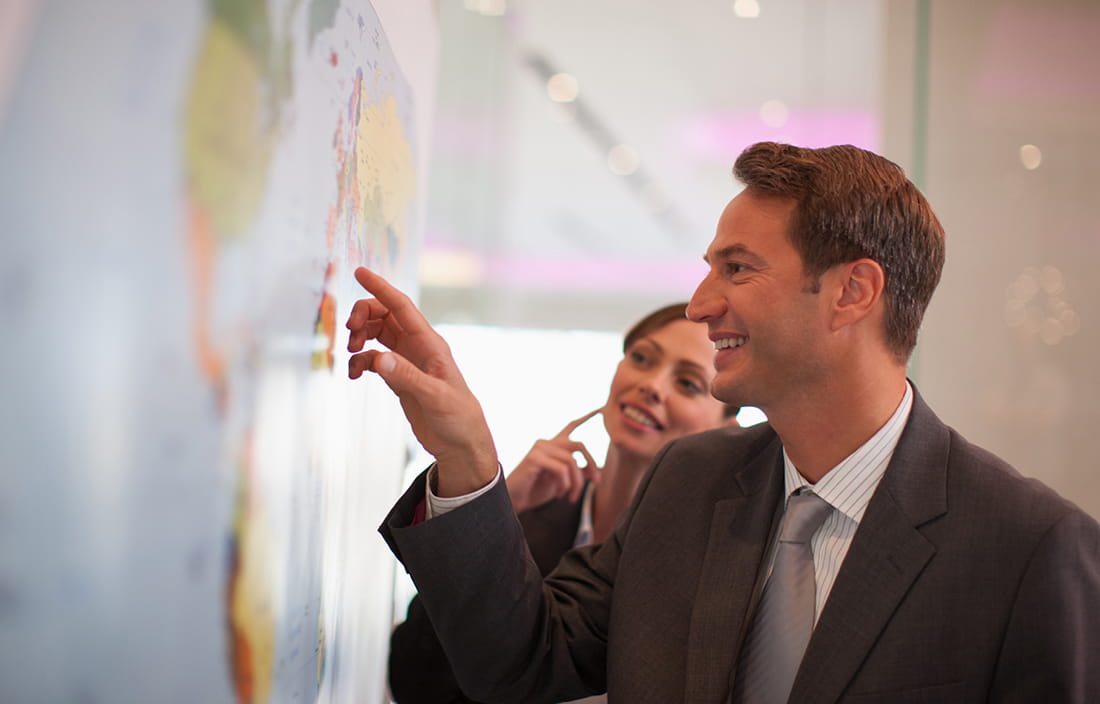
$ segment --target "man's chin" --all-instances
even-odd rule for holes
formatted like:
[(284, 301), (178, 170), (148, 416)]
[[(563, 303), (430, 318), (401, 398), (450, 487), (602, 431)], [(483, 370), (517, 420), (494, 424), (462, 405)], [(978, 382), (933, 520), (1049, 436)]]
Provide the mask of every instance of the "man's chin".
[(737, 406), (750, 406), (757, 405), (747, 399), (752, 396), (750, 391), (745, 384), (734, 379), (724, 380), (718, 377), (712, 385), (711, 393), (717, 399), (727, 404)]

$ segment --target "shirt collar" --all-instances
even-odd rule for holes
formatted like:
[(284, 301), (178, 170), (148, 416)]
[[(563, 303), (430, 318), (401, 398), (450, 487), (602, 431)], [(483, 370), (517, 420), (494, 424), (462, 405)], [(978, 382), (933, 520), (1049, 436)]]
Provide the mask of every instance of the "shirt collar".
[(577, 547), (593, 543), (594, 531), (593, 516), (594, 484), (588, 483), (584, 489), (581, 504), (580, 519), (578, 529), (574, 540), (573, 547)]
[(803, 487), (808, 487), (836, 509), (857, 523), (861, 521), (871, 497), (885, 472), (908, 419), (913, 404), (913, 390), (907, 380), (903, 398), (888, 421), (867, 441), (829, 471), (815, 484), (811, 484), (798, 473), (784, 449), (783, 454), (786, 497)]

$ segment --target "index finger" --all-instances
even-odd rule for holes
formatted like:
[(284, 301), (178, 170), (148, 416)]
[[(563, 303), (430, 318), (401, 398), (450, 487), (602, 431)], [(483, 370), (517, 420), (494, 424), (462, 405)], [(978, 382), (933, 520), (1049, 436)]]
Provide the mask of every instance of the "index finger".
[(568, 438), (572, 432), (581, 425), (603, 410), (603, 407), (600, 407), (570, 422), (557, 434), (556, 438)]
[(365, 267), (358, 267), (354, 273), (356, 280), (384, 306), (389, 315), (393, 316), (403, 330), (412, 333), (417, 333), (431, 330), (430, 325), (408, 296), (393, 286), (384, 278)]

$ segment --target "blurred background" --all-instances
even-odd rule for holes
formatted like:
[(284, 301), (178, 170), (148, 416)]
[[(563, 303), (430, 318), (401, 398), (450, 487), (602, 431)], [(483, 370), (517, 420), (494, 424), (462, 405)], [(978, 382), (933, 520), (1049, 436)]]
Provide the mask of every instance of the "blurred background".
[(459, 355), (501, 356), (470, 382), (490, 400), (486, 407), (502, 438), (521, 438), (524, 451), (538, 420), (494, 409), (497, 385), (507, 387), (505, 409), (529, 391), (524, 407), (547, 408), (556, 389), (564, 391), (563, 409), (548, 414), (541, 436), (600, 402), (610, 368), (593, 375), (591, 397), (581, 404), (567, 379), (600, 358), (575, 344), (564, 345), (573, 354), (540, 358), (530, 336), (507, 342), (510, 329), (577, 330), (603, 331), (606, 349), (616, 349), (620, 332), (645, 311), (670, 300), (687, 299), (704, 271), (701, 257), (723, 206), (739, 189), (729, 173), (743, 147), (764, 139), (814, 146), (845, 142), (875, 150), (902, 165), (930, 200), (948, 233), (945, 275), (925, 321), (910, 373), (921, 392), (948, 424), (1100, 515), (1100, 482), (1092, 433), (1100, 421), (1100, 333), (1097, 329), (1100, 280), (1091, 270), (1100, 260), (1100, 102), (1100, 6), (1093, 0), (935, 2), (928, 0), (685, 0), (679, 3), (625, 1), (456, 0), (439, 3), (440, 60), (421, 274), (421, 305), (434, 322), (492, 327), (492, 345), (473, 328), (455, 349)]

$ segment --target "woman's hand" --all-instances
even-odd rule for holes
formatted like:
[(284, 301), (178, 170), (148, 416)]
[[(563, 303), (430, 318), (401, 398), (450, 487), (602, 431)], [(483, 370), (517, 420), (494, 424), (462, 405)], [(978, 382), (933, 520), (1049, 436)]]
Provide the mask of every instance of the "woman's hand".
[[(355, 272), (356, 279), (374, 298), (358, 300), (354, 305), (347, 322), (350, 331), (348, 349), (353, 354), (349, 361), (349, 378), (358, 379), (365, 370), (379, 375), (396, 395), (417, 439), (437, 459), (437, 495), (441, 497), (458, 496), (475, 491), (495, 479), (499, 466), (493, 440), (480, 405), (466, 384), (445, 341), (429, 324), (410, 299), (380, 276), (361, 266)], [(391, 351), (362, 350), (367, 340), (376, 340)]]
[[(554, 438), (537, 440), (532, 448), (507, 478), (507, 485), (514, 508), (518, 512), (541, 504), (552, 499), (568, 496), (571, 501), (577, 501), (580, 497), (585, 481), (599, 482), (600, 468), (583, 443), (571, 440), (569, 435), (578, 427), (603, 409), (598, 409), (568, 423)], [(574, 453), (580, 453), (585, 459), (586, 464), (579, 466)]]

